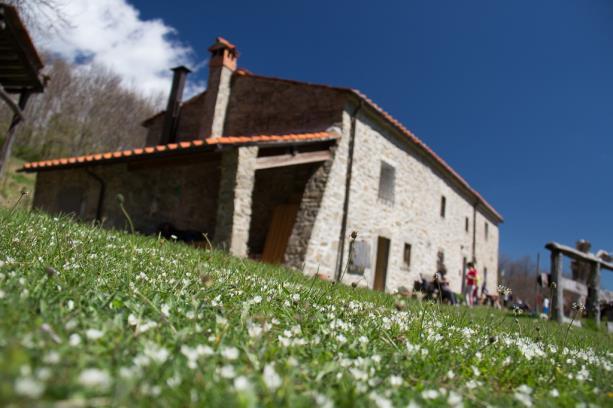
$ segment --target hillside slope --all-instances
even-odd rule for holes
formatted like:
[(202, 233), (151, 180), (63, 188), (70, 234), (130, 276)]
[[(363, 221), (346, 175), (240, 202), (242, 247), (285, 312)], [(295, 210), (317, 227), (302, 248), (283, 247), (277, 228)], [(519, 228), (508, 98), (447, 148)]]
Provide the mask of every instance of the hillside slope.
[(36, 213), (0, 211), (0, 404), (32, 405), (36, 401), (61, 402), (63, 406), (119, 405), (124, 406), (379, 406), (462, 406), (574, 406), (581, 401), (609, 407), (613, 402), (613, 341), (605, 334), (538, 321), (486, 309), (453, 308), (411, 301), (405, 302), (388, 295), (322, 282), (287, 270), (230, 257), (220, 252), (198, 250), (178, 243), (110, 231)]

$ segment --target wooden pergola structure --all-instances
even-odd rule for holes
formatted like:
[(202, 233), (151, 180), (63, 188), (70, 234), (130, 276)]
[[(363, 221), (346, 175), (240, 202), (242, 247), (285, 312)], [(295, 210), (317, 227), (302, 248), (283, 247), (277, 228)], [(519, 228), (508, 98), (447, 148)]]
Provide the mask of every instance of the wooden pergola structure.
[[(552, 281), (555, 285), (552, 300), (552, 318), (561, 323), (565, 321), (564, 310), (563, 291), (566, 289), (586, 296), (586, 306), (589, 316), (593, 316), (597, 325), (600, 325), (600, 304), (601, 298), (610, 294), (600, 290), (600, 275), (602, 270), (606, 270), (613, 271), (613, 263), (608, 262), (590, 253), (585, 253), (571, 247), (559, 244), (554, 242), (550, 242), (544, 247), (551, 252), (551, 275)], [(590, 272), (588, 278), (587, 285), (562, 277), (563, 256), (566, 256), (576, 261), (590, 265)]]
[[(0, 176), (1, 176), (11, 152), (15, 131), (20, 122), (24, 120), (24, 111), (31, 94), (43, 92), (45, 85), (45, 78), (41, 72), (44, 66), (32, 41), (15, 8), (5, 4), (0, 4), (0, 97), (9, 107), (14, 114), (0, 152)], [(10, 95), (20, 95), (17, 103)]]

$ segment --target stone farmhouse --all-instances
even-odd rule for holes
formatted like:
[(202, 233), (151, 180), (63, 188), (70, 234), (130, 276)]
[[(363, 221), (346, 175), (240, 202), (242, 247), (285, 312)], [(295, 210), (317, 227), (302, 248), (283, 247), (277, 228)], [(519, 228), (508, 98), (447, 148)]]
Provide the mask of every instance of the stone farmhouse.
[[(167, 109), (142, 123), (148, 130), (146, 146), (136, 149), (27, 163), (21, 171), (38, 173), (33, 206), (51, 213), (71, 213), (83, 220), (99, 220), (106, 227), (126, 229), (126, 220), (116, 200), (119, 193), (138, 233), (150, 234), (172, 230), (180, 237), (207, 237), (213, 244), (238, 256), (287, 265), (309, 274), (320, 274), (336, 280), (348, 264), (343, 280), (381, 290), (394, 291), (402, 286), (410, 288), (420, 275), (430, 278), (438, 269), (445, 269), (453, 290), (460, 291), (467, 261), (474, 260), (491, 293), (496, 289), (500, 214), (454, 170), (417, 137), (358, 90), (256, 75), (237, 66), (238, 48), (219, 37), (210, 50), (208, 85), (206, 91), (182, 102), (182, 94), (188, 70), (183, 67), (176, 68)], [(352, 231), (359, 232), (354, 243), (350, 236)]]

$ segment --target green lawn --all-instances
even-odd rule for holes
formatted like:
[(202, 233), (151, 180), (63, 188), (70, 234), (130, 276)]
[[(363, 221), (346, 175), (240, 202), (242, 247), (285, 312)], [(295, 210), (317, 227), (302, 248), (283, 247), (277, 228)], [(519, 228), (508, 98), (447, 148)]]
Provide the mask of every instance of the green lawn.
[(0, 405), (32, 406), (54, 402), (63, 407), (100, 406), (325, 406), (526, 406), (575, 406), (579, 403), (613, 406), (613, 340), (601, 332), (558, 325), (483, 308), (464, 309), (417, 302), (303, 277), (297, 273), (157, 239), (109, 231), (35, 213), (0, 210)]

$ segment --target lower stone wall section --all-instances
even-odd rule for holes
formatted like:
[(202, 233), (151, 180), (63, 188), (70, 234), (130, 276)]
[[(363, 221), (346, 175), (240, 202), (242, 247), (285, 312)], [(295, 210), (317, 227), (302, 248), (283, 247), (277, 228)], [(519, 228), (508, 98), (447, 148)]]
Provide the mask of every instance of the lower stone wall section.
[(258, 150), (258, 146), (252, 147), (241, 147), (223, 152), (221, 167), (221, 176), (218, 201), (215, 245), (228, 251), (237, 256), (247, 256), (247, 245), (251, 218), (252, 204), (252, 196), (255, 180), (255, 167)]
[(306, 254), (312, 232), (321, 204), (330, 171), (334, 160), (332, 159), (318, 165), (315, 170), (310, 176), (306, 184), (294, 226), (288, 244), (285, 254), (285, 264), (290, 267), (298, 269), (303, 269)]
[(103, 225), (110, 228), (127, 229), (128, 224), (118, 205), (117, 194), (124, 196), (124, 205), (134, 224), (136, 231), (147, 234), (155, 233), (161, 223), (171, 223), (176, 229), (198, 231), (212, 238), (215, 232), (215, 221), (220, 173), (218, 158), (211, 160), (200, 160), (196, 162), (169, 165), (138, 167), (121, 164), (70, 169), (42, 172), (38, 174), (33, 207), (52, 213), (73, 213), (80, 219), (88, 221), (95, 219), (100, 195), (100, 183), (87, 172), (93, 173), (103, 180), (106, 186), (101, 211)]

